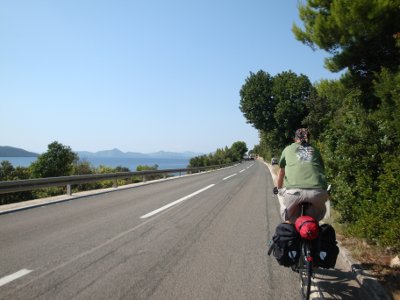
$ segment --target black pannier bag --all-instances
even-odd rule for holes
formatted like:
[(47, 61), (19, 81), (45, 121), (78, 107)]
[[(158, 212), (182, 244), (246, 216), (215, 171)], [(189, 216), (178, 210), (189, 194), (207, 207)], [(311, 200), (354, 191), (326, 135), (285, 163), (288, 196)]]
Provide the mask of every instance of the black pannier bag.
[(318, 238), (313, 241), (313, 250), (315, 251), (313, 255), (315, 263), (320, 267), (329, 269), (330, 268), (334, 268), (336, 263), (337, 258), (339, 251), (337, 244), (335, 230), (331, 225), (327, 224), (320, 225), (320, 229)]
[(280, 265), (287, 267), (297, 264), (300, 254), (300, 237), (294, 225), (294, 224), (282, 223), (277, 226), (274, 236), (270, 242), (270, 246), (268, 252), (268, 256), (272, 253)]

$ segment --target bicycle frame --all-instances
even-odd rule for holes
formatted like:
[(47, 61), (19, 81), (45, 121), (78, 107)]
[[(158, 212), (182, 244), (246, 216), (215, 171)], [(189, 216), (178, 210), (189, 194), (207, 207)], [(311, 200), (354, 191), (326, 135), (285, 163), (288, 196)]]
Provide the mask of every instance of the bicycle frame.
[[(297, 267), (300, 276), (301, 292), (303, 300), (309, 300), (311, 291), (311, 285), (312, 277), (314, 276), (313, 271), (313, 262), (312, 249), (312, 245), (311, 241), (301, 238), (301, 249), (300, 256)], [(301, 215), (304, 215), (306, 209), (309, 204), (304, 202), (301, 206)]]
[(311, 253), (311, 245), (310, 241), (302, 240), (301, 245), (301, 251), (299, 260), (297, 268), (300, 276), (301, 292), (303, 300), (309, 300), (310, 295), (311, 291), (311, 283), (313, 275), (313, 268), (312, 270), (313, 265)]

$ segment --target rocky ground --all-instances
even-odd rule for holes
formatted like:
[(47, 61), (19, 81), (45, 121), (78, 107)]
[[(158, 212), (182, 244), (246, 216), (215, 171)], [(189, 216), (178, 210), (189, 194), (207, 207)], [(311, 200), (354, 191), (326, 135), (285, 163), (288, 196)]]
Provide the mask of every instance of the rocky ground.
[(400, 275), (399, 256), (397, 256), (388, 249), (383, 249), (379, 247), (370, 245), (364, 241), (351, 237), (347, 237), (341, 234), (337, 234), (338, 239), (344, 247), (349, 250), (353, 258), (357, 260), (361, 263), (363, 270), (364, 270), (373, 277), (377, 278), (378, 280), (388, 293), (388, 294), (392, 296), (394, 300), (400, 300)]

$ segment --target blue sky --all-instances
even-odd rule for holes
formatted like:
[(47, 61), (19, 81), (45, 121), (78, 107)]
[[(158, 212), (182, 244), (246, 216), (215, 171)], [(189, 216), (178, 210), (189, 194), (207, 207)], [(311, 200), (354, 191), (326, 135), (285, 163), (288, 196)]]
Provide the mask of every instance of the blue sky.
[(148, 153), (161, 150), (178, 152), (189, 151), (208, 153), (243, 140), (250, 150), (259, 140), (257, 130), (247, 123), (239, 108), (240, 97), (239, 92), (250, 72), (256, 72), (261, 69), (273, 75), (288, 70), (307, 75), (312, 82), (340, 77), (323, 68), (323, 61), (327, 54), (321, 51), (315, 52), (295, 39), (291, 31), (292, 23), (302, 24), (298, 21), (297, 0), (252, 0), (246, 1), (218, 0), (59, 0), (0, 0), (0, 145), (13, 146), (36, 152), (44, 152), (52, 141), (57, 141), (77, 151), (95, 151), (116, 148), (122, 150)]

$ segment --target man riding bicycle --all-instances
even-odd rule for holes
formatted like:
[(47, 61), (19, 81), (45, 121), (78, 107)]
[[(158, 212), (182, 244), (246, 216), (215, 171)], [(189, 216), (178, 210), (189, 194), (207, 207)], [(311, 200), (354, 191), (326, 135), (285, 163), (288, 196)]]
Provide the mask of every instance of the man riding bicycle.
[(274, 189), (274, 193), (279, 193), (283, 198), (281, 205), (281, 215), (284, 220), (294, 223), (301, 213), (301, 203), (307, 202), (311, 204), (307, 209), (307, 214), (313, 217), (318, 221), (322, 220), (326, 212), (326, 208), (325, 203), (328, 198), (327, 185), (325, 174), (323, 161), (319, 151), (309, 143), (310, 139), (310, 135), (308, 129), (304, 128), (299, 128), (295, 134), (294, 143), (286, 147), (283, 151), (278, 164), (280, 168), (277, 179), (277, 185)]

